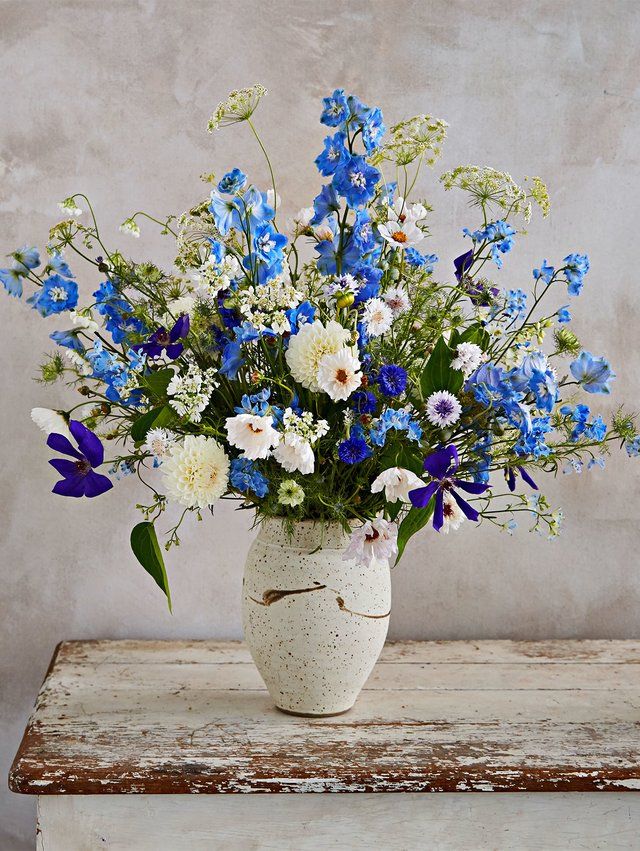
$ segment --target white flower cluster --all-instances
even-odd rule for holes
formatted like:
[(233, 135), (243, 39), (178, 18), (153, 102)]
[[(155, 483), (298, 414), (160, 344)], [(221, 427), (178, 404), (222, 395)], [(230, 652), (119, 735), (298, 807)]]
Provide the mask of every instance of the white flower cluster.
[(212, 302), (219, 292), (228, 289), (232, 281), (237, 275), (240, 270), (239, 262), (233, 255), (228, 254), (219, 262), (211, 255), (199, 269), (193, 275), (196, 297), (207, 302)]
[(209, 120), (207, 127), (208, 131), (212, 132), (221, 127), (248, 120), (256, 109), (261, 98), (267, 94), (266, 88), (260, 84), (254, 84), (253, 86), (231, 91), (225, 101), (220, 102)]
[(271, 329), (278, 334), (290, 332), (291, 327), (285, 311), (297, 306), (304, 298), (303, 294), (297, 290), (291, 282), (279, 277), (266, 284), (239, 290), (237, 294), (238, 308), (241, 314), (259, 330)]
[(214, 369), (209, 369), (203, 372), (194, 364), (190, 364), (186, 373), (181, 374), (177, 373), (172, 377), (166, 392), (171, 396), (170, 405), (180, 416), (185, 417), (195, 423), (200, 422), (202, 413), (208, 404), (213, 389), (219, 385), (216, 378)]
[(299, 415), (290, 408), (286, 408), (283, 417), (283, 427), (284, 433), (280, 442), (274, 450), (274, 457), (288, 473), (297, 471), (305, 475), (314, 472), (315, 462), (312, 446), (329, 431), (329, 424), (324, 420), (315, 421), (311, 412), (306, 411)]

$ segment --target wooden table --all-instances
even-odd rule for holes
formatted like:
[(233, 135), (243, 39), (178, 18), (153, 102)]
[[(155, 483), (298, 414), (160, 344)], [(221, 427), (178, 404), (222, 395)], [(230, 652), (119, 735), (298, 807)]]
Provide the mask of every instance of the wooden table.
[(38, 796), (38, 847), (43, 851), (89, 851), (106, 848), (127, 851), (195, 851), (217, 849), (455, 849), (640, 848), (640, 780), (640, 641), (454, 642), (388, 644), (354, 709), (344, 716), (321, 719), (293, 718), (274, 709), (244, 646), (233, 642), (84, 641), (62, 643), (57, 649), (10, 773), (11, 790)]

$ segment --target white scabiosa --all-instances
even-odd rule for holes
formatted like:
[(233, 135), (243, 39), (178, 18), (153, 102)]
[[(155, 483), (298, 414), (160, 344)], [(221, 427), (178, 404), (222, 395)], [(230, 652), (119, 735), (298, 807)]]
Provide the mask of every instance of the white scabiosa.
[(411, 471), (403, 468), (393, 467), (382, 472), (374, 481), (371, 485), (371, 492), (376, 493), (381, 492), (384, 488), (385, 499), (389, 502), (393, 503), (398, 501), (409, 502), (409, 492), (416, 489), (424, 486), (424, 482), (416, 475)]
[(273, 452), (274, 457), (283, 468), (288, 472), (299, 472), (306, 475), (314, 472), (315, 461), (313, 450), (310, 443), (299, 434), (290, 433), (284, 435), (282, 439)]
[(147, 432), (145, 441), (142, 446), (142, 450), (153, 455), (155, 459), (161, 461), (167, 458), (176, 444), (177, 440), (177, 435), (173, 432), (169, 430), (161, 428), (153, 428)]
[(313, 322), (304, 324), (296, 334), (292, 336), (286, 354), (286, 360), (293, 378), (304, 387), (314, 392), (320, 392), (321, 388), (317, 380), (318, 367), (323, 357), (328, 354), (333, 354), (345, 347), (351, 337), (351, 332), (334, 320), (329, 321), (325, 327), (319, 319)]
[(461, 413), (461, 406), (456, 396), (448, 391), (436, 391), (429, 396), (426, 403), (426, 415), (428, 419), (434, 426), (441, 427), (446, 427), (451, 425), (458, 421)]
[(453, 497), (446, 493), (443, 495), (443, 525), (440, 530), (441, 533), (449, 534), (450, 529), (457, 530), (466, 517)]
[(452, 368), (463, 372), (466, 378), (472, 374), (480, 365), (483, 355), (482, 349), (475, 343), (464, 342), (457, 345), (456, 352), (456, 356), (451, 363)]
[(343, 554), (343, 560), (349, 560), (354, 559), (358, 565), (366, 568), (371, 567), (374, 560), (388, 560), (397, 552), (397, 538), (398, 526), (393, 522), (387, 521), (382, 518), (375, 518), (354, 529), (351, 535), (350, 541)]
[(229, 443), (243, 452), (243, 456), (249, 459), (254, 460), (267, 458), (280, 441), (281, 435), (272, 427), (273, 419), (271, 415), (263, 416), (251, 414), (240, 414), (226, 419), (226, 429)]
[(223, 495), (228, 486), (229, 460), (222, 446), (214, 439), (200, 435), (186, 437), (182, 442), (174, 447), (170, 455), (163, 464), (162, 470), (165, 489), (170, 498), (190, 508), (205, 508), (213, 503)]
[(60, 434), (66, 437), (70, 437), (70, 433), (67, 422), (64, 417), (60, 412), (49, 409), (36, 407), (31, 410), (31, 419), (41, 430), (47, 434), (55, 433)]
[(360, 387), (361, 383), (360, 361), (349, 348), (344, 348), (333, 354), (327, 354), (320, 361), (317, 374), (317, 382), (321, 390), (327, 393), (333, 401), (345, 401), (353, 391)]
[(381, 336), (391, 328), (394, 316), (391, 307), (382, 299), (377, 297), (368, 300), (365, 304), (362, 316), (362, 320), (365, 326), (367, 334), (371, 337)]

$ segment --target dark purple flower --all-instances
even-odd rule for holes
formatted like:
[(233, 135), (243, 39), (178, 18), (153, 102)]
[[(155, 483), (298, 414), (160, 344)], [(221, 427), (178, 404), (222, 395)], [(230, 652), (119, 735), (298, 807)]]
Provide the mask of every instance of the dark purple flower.
[(533, 490), (538, 490), (538, 487), (534, 481), (529, 475), (524, 467), (518, 465), (515, 467), (505, 467), (505, 476), (509, 490), (513, 492), (515, 490), (516, 472), (517, 471), (525, 482), (531, 486)]
[(69, 427), (71, 433), (78, 445), (79, 451), (75, 449), (67, 437), (57, 433), (52, 433), (48, 436), (47, 444), (51, 449), (71, 457), (76, 460), (54, 459), (48, 461), (64, 478), (53, 486), (53, 493), (77, 498), (84, 496), (91, 498), (100, 495), (113, 487), (113, 483), (107, 476), (94, 472), (94, 468), (100, 466), (104, 460), (104, 448), (97, 436), (78, 421), (70, 420)]
[(456, 279), (460, 282), (471, 267), (474, 255), (473, 249), (471, 249), (454, 259), (454, 266)]
[(474, 521), (478, 521), (479, 513), (454, 490), (454, 486), (472, 494), (480, 494), (487, 490), (489, 485), (481, 483), (464, 481), (454, 477), (459, 465), (459, 458), (456, 448), (452, 443), (435, 451), (424, 460), (424, 469), (433, 478), (426, 486), (409, 492), (409, 496), (412, 506), (425, 509), (435, 494), (435, 504), (433, 518), (433, 526), (436, 531), (440, 530), (444, 521), (444, 491), (448, 492), (455, 500), (467, 518)]
[(177, 341), (185, 338), (189, 332), (190, 324), (189, 316), (183, 313), (178, 319), (171, 330), (169, 331), (163, 327), (158, 328), (156, 332), (151, 335), (147, 343), (137, 345), (133, 347), (137, 351), (146, 353), (150, 359), (158, 358), (165, 352), (167, 357), (172, 360), (180, 356), (183, 350), (183, 344)]

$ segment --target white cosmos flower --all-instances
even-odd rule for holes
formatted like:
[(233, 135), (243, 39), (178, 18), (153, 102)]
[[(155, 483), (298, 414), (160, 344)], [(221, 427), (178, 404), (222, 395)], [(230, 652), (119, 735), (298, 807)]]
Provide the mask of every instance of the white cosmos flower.
[(67, 437), (71, 436), (66, 420), (60, 412), (50, 409), (36, 407), (31, 410), (31, 419), (41, 430), (47, 434), (56, 433)]
[(304, 324), (295, 335), (291, 337), (285, 357), (293, 378), (304, 387), (314, 392), (320, 392), (321, 388), (317, 380), (318, 367), (323, 357), (328, 354), (333, 354), (344, 347), (351, 340), (351, 332), (332, 319), (325, 327), (319, 319), (313, 322)]
[(190, 508), (206, 508), (223, 495), (228, 484), (229, 460), (223, 448), (215, 439), (199, 435), (185, 437), (182, 443), (176, 445), (162, 466), (164, 485), (169, 497)]
[(424, 486), (424, 482), (416, 475), (411, 471), (403, 468), (393, 467), (382, 472), (374, 481), (371, 485), (371, 492), (376, 493), (381, 492), (384, 488), (385, 498), (388, 502), (396, 502), (399, 500), (405, 502), (409, 502), (409, 492), (413, 490)]
[(377, 518), (371, 521), (366, 521), (363, 525), (356, 528), (352, 532), (349, 544), (343, 554), (343, 560), (355, 559), (357, 565), (367, 568), (371, 567), (375, 560), (385, 561), (391, 558), (397, 551), (397, 525), (382, 518)]
[(368, 300), (365, 304), (362, 317), (368, 335), (372, 337), (380, 336), (387, 332), (391, 327), (393, 320), (393, 312), (390, 306), (380, 298), (376, 297)]
[(333, 401), (346, 400), (354, 390), (361, 386), (360, 360), (354, 356), (351, 349), (344, 348), (335, 353), (325, 355), (320, 361), (317, 374), (317, 381), (320, 389), (327, 393)]
[(313, 452), (310, 442), (299, 435), (294, 433), (289, 433), (284, 435), (282, 439), (273, 452), (274, 457), (287, 472), (299, 472), (305, 475), (314, 472), (315, 461)]
[(465, 377), (471, 375), (480, 365), (483, 355), (482, 349), (475, 343), (464, 342), (457, 345), (456, 352), (456, 357), (451, 363), (452, 368), (463, 372)]
[(397, 221), (392, 219), (388, 220), (386, 224), (379, 224), (378, 229), (384, 239), (397, 248), (405, 248), (416, 245), (424, 239), (424, 235), (412, 219), (407, 218), (404, 222)]
[(439, 532), (446, 534), (452, 529), (457, 530), (461, 524), (465, 519), (464, 513), (450, 494), (445, 493), (443, 496), (443, 524)]
[(410, 300), (406, 291), (402, 287), (396, 286), (390, 288), (384, 292), (382, 297), (393, 313), (394, 317), (396, 317), (406, 312), (410, 306)]
[(142, 450), (151, 454), (157, 459), (162, 460), (169, 456), (177, 441), (177, 435), (173, 432), (169, 430), (161, 428), (156, 428), (148, 430), (144, 444), (142, 446)]
[(275, 446), (279, 443), (281, 436), (272, 426), (273, 420), (271, 415), (262, 416), (251, 414), (240, 414), (226, 419), (226, 427), (229, 444), (243, 451), (243, 457), (253, 460), (268, 457)]
[(461, 413), (461, 406), (456, 396), (448, 391), (436, 391), (429, 396), (426, 403), (426, 415), (429, 421), (435, 426), (442, 427), (446, 427), (453, 424), (458, 421)]

